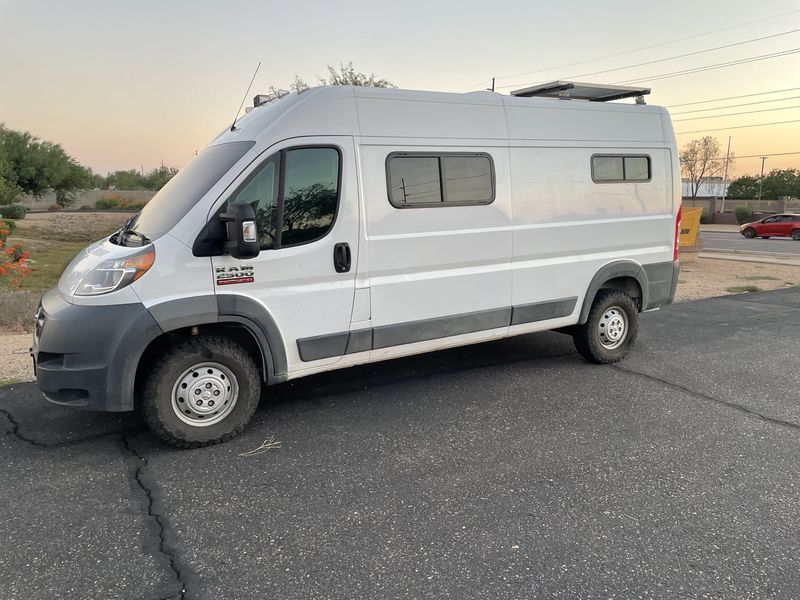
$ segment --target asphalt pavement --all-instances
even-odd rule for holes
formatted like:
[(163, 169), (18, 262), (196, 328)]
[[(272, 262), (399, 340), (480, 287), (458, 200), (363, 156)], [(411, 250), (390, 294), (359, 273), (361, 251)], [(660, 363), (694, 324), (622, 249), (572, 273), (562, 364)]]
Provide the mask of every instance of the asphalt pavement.
[[(800, 288), (675, 304), (643, 316), (639, 342), (630, 358), (616, 366), (591, 366), (578, 357), (566, 335), (543, 333), (314, 376), (270, 389), (246, 434), (223, 445), (191, 451), (174, 450), (159, 443), (134, 416), (76, 412), (47, 404), (31, 384), (0, 388), (0, 449), (0, 597), (5, 600), (49, 598), (357, 599), (364, 598), (800, 598), (800, 328)], [(281, 447), (242, 456), (272, 437)]]
[(700, 235), (706, 250), (749, 253), (788, 256), (800, 256), (800, 242), (787, 238), (771, 238), (767, 240), (760, 238), (747, 239), (737, 232), (718, 232), (702, 231)]

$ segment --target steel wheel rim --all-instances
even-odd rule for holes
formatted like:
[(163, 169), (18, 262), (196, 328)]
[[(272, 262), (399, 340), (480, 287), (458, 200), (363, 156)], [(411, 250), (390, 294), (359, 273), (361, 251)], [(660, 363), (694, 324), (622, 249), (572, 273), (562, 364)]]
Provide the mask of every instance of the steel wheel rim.
[(171, 394), (171, 406), (177, 417), (185, 423), (197, 427), (207, 427), (218, 423), (227, 417), (235, 406), (238, 398), (238, 385), (235, 375), (224, 365), (214, 362), (205, 362), (194, 365), (183, 372), (177, 379)]
[(628, 329), (628, 319), (627, 314), (620, 306), (612, 306), (605, 310), (601, 316), (597, 328), (597, 332), (600, 343), (605, 349), (612, 350), (617, 348), (622, 345), (627, 337)]

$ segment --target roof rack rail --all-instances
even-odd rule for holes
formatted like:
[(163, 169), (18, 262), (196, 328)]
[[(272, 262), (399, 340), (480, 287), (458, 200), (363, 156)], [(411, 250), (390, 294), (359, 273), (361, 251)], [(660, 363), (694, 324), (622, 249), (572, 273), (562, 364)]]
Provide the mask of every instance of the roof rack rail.
[(611, 85), (564, 81), (558, 80), (551, 82), (537, 85), (510, 92), (512, 96), (523, 97), (546, 97), (568, 99), (578, 99), (599, 102), (604, 102), (632, 97), (636, 98), (637, 104), (644, 104), (643, 96), (650, 94), (651, 88)]

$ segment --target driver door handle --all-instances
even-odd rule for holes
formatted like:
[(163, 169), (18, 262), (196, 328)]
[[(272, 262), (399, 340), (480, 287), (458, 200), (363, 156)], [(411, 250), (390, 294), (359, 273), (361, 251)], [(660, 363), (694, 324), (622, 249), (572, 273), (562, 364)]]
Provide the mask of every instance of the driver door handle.
[(349, 272), (351, 265), (351, 251), (348, 243), (344, 242), (335, 244), (334, 249), (334, 265), (337, 273), (344, 273)]

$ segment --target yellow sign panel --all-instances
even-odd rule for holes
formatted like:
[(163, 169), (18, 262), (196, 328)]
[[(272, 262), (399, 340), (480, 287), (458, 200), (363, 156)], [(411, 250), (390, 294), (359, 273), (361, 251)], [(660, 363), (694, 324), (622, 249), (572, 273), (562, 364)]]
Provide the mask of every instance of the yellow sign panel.
[(699, 231), (700, 220), (703, 210), (702, 208), (683, 208), (681, 212), (681, 218), (679, 236), (679, 248), (695, 246), (696, 239)]

